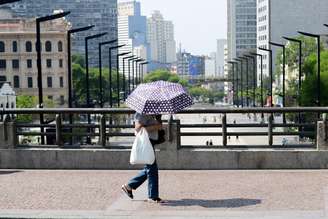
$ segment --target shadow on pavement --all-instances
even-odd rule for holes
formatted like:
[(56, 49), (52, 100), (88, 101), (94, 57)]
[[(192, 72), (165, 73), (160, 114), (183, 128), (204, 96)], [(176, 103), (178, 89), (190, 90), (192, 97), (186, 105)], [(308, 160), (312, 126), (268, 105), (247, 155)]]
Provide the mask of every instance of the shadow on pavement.
[(243, 199), (237, 198), (235, 199), (214, 200), (193, 199), (172, 200), (168, 200), (164, 203), (161, 205), (165, 206), (169, 206), (173, 207), (176, 206), (200, 206), (206, 208), (235, 208), (248, 206), (257, 205), (261, 203), (261, 199)]
[(0, 169), (0, 175), (12, 174), (17, 173), (19, 173), (23, 171), (7, 171), (3, 170), (2, 172)]

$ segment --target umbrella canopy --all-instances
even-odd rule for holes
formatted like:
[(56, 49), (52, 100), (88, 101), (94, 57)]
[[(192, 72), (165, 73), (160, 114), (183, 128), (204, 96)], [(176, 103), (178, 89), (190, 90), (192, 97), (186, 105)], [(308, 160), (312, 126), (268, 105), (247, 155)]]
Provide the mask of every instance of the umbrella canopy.
[(188, 94), (183, 86), (179, 84), (162, 81), (155, 82), (144, 84), (139, 85), (129, 96), (126, 101), (127, 105), (134, 110), (139, 113), (149, 115), (169, 114), (173, 114), (190, 106), (193, 104), (192, 97)]

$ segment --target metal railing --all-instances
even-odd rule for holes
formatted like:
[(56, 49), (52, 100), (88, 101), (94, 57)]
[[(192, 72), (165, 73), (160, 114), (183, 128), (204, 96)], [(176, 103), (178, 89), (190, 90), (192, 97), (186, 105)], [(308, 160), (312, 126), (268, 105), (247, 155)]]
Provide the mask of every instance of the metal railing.
[[(32, 136), (37, 136), (40, 138), (51, 138), (55, 147), (69, 146), (72, 137), (90, 137), (96, 140), (95, 146), (105, 147), (111, 145), (111, 137), (134, 137), (133, 124), (131, 118), (134, 111), (127, 109), (3, 109), (0, 113), (5, 124), (10, 121), (8, 117), (18, 118), (22, 115), (26, 115), (35, 116), (41, 114), (47, 115), (52, 118), (52, 122), (47, 124), (43, 124), (32, 122), (20, 122), (13, 120), (15, 124), (15, 134), (17, 146), (32, 146), (34, 145), (21, 142), (21, 137)], [(322, 107), (310, 107), (308, 108), (228, 108), (206, 109), (191, 109), (180, 112), (181, 115), (200, 115), (213, 114), (222, 115), (221, 121), (214, 124), (187, 124), (182, 121), (178, 120), (173, 121), (177, 126), (178, 147), (183, 147), (180, 140), (184, 137), (193, 136), (205, 136), (220, 137), (222, 144), (211, 147), (233, 148), (241, 146), (230, 145), (228, 140), (232, 137), (263, 136), (267, 136), (267, 143), (264, 147), (270, 148), (280, 146), (272, 144), (274, 136), (309, 136), (315, 139), (316, 135), (316, 128), (317, 120), (304, 123), (277, 123), (274, 119), (274, 114), (281, 113), (300, 113), (308, 115), (312, 114), (314, 115), (328, 113), (328, 108)], [(227, 116), (232, 116), (236, 114), (251, 114), (266, 115), (268, 119), (266, 123), (250, 123), (240, 124), (227, 122)], [(73, 124), (69, 124), (68, 115), (93, 115), (95, 118), (92, 124), (83, 123), (80, 119), (75, 119)], [(186, 128), (191, 130), (195, 128), (214, 129), (218, 129), (213, 132), (184, 131)], [(261, 128), (261, 131), (230, 131), (239, 128)], [(290, 147), (314, 147), (314, 143), (303, 145), (290, 145)], [(291, 130), (275, 131), (275, 128), (297, 128), (297, 130)], [(126, 117), (122, 119), (115, 119), (115, 116), (122, 116)], [(41, 128), (48, 129), (48, 132), (40, 132)], [(245, 147), (256, 148), (254, 145), (244, 145)], [(191, 146), (198, 147), (196, 144)], [(78, 145), (82, 145), (80, 141)], [(78, 129), (78, 131), (73, 130)]]

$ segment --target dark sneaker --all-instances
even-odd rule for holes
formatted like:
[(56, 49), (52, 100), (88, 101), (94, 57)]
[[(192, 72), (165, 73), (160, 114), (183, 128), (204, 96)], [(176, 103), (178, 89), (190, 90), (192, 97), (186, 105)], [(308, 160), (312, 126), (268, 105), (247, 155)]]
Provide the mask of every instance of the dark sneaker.
[(165, 203), (165, 201), (164, 201), (160, 198), (155, 198), (153, 199), (149, 198), (148, 201), (150, 203)]
[(127, 186), (128, 185), (122, 185), (122, 191), (126, 193), (125, 194), (130, 198), (133, 199), (134, 198), (133, 195), (132, 190), (129, 190)]

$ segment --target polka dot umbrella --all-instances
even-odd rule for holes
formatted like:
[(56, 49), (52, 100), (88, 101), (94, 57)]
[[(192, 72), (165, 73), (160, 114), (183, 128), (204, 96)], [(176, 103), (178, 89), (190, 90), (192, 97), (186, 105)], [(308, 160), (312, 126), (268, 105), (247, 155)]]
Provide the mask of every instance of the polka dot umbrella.
[(170, 114), (174, 114), (192, 105), (193, 103), (192, 97), (188, 94), (185, 88), (180, 84), (163, 81), (155, 81), (157, 82), (148, 83), (139, 85), (129, 96), (126, 101), (126, 104), (132, 109), (139, 113), (149, 115)]

